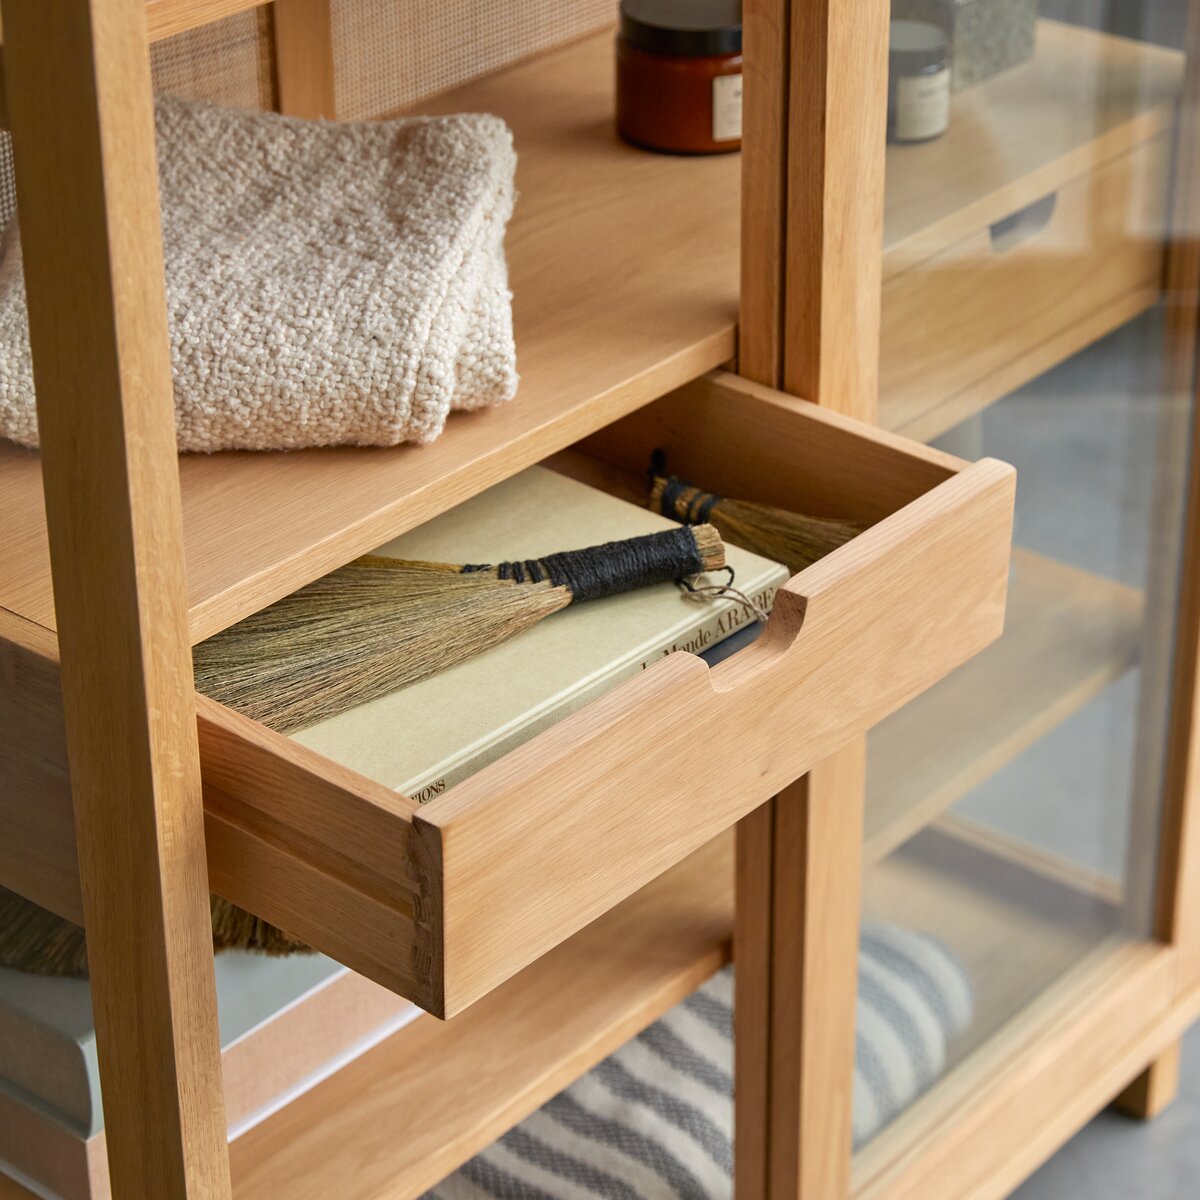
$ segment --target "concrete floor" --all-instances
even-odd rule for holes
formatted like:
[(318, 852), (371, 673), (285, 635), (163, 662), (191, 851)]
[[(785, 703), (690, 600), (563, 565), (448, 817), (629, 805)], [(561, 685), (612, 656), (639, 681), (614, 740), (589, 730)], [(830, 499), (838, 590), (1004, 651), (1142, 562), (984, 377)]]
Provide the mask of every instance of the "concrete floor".
[(1138, 1122), (1109, 1111), (1101, 1114), (1012, 1195), (1012, 1200), (1188, 1200), (1200, 1195), (1200, 1026), (1185, 1038), (1182, 1078), (1179, 1099), (1153, 1122)]

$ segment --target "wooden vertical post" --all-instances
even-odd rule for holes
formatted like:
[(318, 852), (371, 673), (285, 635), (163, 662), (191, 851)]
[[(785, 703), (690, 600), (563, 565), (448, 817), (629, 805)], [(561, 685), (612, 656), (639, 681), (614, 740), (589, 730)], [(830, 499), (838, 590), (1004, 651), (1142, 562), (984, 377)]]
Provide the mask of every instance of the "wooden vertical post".
[[(887, 4), (831, 0), (745, 0), (746, 107), (743, 149), (743, 242), (739, 372), (861, 419), (874, 419), (877, 404), (886, 104)], [(735, 1192), (739, 1200), (839, 1200), (849, 1195), (852, 1145), (852, 1097), (866, 741), (859, 739), (738, 825)]]
[(219, 1199), (230, 1195), (216, 1015), (209, 903), (188, 628), (151, 89), (144, 0), (3, 0), (5, 48), (53, 579), (61, 653), (63, 692), (111, 1177), (115, 1197)]
[(753, 381), (776, 387), (781, 383), (782, 361), (783, 274), (786, 250), (785, 237), (788, 80), (790, 45), (790, 0), (743, 0), (743, 56), (744, 94), (741, 193), (741, 273), (738, 372)]
[(278, 110), (283, 114), (309, 119), (333, 119), (335, 115), (334, 69), (330, 0), (275, 0), (272, 11)]
[(783, 386), (784, 390), (864, 420), (876, 420), (881, 311), (889, 5), (883, 0), (791, 0), (789, 80)]

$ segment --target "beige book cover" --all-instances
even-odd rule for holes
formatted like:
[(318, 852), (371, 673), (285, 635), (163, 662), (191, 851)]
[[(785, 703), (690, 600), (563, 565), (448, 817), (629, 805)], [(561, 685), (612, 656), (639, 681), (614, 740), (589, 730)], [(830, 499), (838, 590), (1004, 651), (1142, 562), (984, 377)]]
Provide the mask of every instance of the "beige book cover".
[[(743, 604), (733, 599), (703, 600), (688, 596), (672, 583), (566, 608), (514, 638), (462, 664), (295, 734), (296, 740), (349, 767), (422, 801), (427, 801), (667, 653), (682, 649), (700, 654), (755, 618)], [(381, 555), (453, 563), (486, 563), (542, 556), (673, 527), (668, 519), (544, 468), (535, 466), (374, 551)], [(736, 547), (726, 548), (738, 588), (765, 609), (788, 576), (784, 567)], [(712, 582), (725, 583), (724, 573), (712, 576)]]

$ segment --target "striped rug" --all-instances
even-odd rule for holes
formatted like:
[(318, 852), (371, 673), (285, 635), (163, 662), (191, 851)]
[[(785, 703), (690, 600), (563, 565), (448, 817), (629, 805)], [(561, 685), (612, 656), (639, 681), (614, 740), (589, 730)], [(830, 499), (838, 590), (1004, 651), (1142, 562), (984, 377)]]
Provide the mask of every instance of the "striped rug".
[[(425, 1200), (726, 1200), (732, 1196), (733, 1052), (732, 967), (726, 967), (699, 990), (428, 1193)], [(969, 1026), (973, 1010), (971, 982), (959, 960), (941, 943), (930, 936), (887, 925), (864, 926), (860, 948), (853, 1119), (855, 1144), (860, 1146), (931, 1085), (944, 1070), (950, 1043)]]

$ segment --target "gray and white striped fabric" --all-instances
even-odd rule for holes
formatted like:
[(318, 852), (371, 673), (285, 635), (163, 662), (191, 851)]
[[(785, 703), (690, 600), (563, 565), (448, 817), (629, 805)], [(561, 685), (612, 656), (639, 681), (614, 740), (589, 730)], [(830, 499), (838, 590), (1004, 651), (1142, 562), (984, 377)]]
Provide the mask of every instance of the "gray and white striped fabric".
[[(733, 1138), (733, 974), (728, 966), (682, 1003), (425, 1195), (424, 1200), (725, 1200), (732, 1196)], [(853, 1120), (856, 1147), (870, 1138), (939, 1077), (945, 1067), (949, 1045), (969, 1026), (973, 1013), (972, 987), (963, 965), (949, 949), (933, 937), (888, 925), (864, 926), (860, 948)]]

